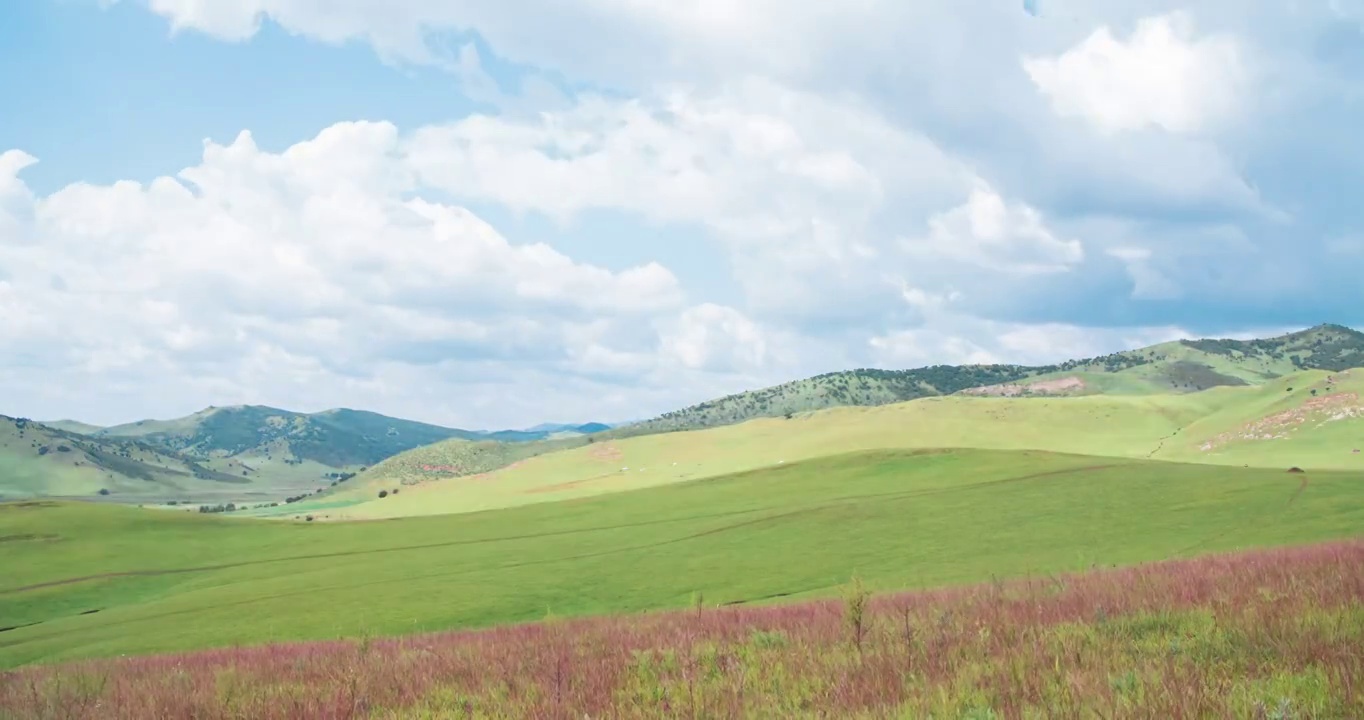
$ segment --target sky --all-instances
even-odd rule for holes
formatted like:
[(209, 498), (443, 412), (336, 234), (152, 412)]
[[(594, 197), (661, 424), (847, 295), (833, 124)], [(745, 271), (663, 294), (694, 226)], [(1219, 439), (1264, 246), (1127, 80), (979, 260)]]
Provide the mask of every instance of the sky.
[(1364, 325), (1364, 0), (1184, 0), (847, 0), (196, 0), (32, 0), (0, 6), (0, 414), (107, 424), (188, 414), (209, 405), (266, 404), (305, 412), (344, 406), (471, 429), (638, 419), (729, 393), (839, 369), (987, 362), (1046, 363), (1189, 337), (1256, 337), (1328, 322)]

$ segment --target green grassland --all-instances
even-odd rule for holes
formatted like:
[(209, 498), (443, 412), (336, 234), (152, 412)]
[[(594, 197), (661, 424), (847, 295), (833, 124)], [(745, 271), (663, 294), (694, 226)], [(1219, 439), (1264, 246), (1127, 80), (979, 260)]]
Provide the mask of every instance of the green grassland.
[[(765, 418), (706, 430), (652, 434), (615, 440), (573, 441), (578, 446), (531, 456), (533, 444), (517, 448), (527, 454), (515, 459), (487, 451), (471, 462), (469, 444), (439, 443), (396, 456), (337, 488), (293, 506), (267, 511), (291, 516), (312, 513), (323, 519), (396, 517), (474, 511), (577, 498), (689, 481), (859, 450), (967, 447), (1007, 450), (1035, 449), (1078, 454), (1276, 468), (1364, 469), (1364, 431), (1364, 370), (1334, 372), (1306, 370), (1255, 385), (1226, 385), (1193, 394), (1095, 394), (1066, 397), (933, 397), (891, 405), (837, 408), (782, 418)], [(379, 490), (402, 491), (379, 500)]]
[(476, 513), (353, 523), (289, 523), (141, 510), (119, 506), (48, 502), (0, 504), (0, 541), (5, 560), (0, 604), (1, 666), (79, 657), (377, 633), (396, 633), (536, 620), (548, 614), (578, 615), (685, 606), (696, 591), (715, 604), (827, 595), (856, 572), (874, 589), (930, 586), (1129, 563), (1242, 547), (1307, 542), (1358, 534), (1364, 527), (1364, 472), (1328, 471), (1295, 474), (1269, 469), (1095, 457), (1034, 451), (922, 450), (842, 454), (706, 480), (569, 501)]

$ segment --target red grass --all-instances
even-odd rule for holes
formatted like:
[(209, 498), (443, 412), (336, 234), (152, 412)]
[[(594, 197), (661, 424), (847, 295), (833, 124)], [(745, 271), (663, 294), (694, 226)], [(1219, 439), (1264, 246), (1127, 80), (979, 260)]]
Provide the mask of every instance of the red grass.
[(1364, 717), (1364, 540), (1161, 563), (1120, 570), (875, 598), (869, 605), (862, 652), (855, 649), (839, 600), (741, 609), (713, 609), (538, 624), (395, 639), (294, 644), (91, 662), (16, 671), (0, 676), (0, 718), (205, 718), (514, 717), (518, 718), (895, 716), (963, 717)]

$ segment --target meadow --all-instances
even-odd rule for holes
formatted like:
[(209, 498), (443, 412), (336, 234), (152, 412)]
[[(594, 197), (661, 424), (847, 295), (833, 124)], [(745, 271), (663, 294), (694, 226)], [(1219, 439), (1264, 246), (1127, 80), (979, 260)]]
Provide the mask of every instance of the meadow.
[(1129, 568), (871, 597), (853, 581), (840, 599), (751, 608), (714, 608), (700, 597), (693, 609), (628, 617), (540, 623), (485, 631), (219, 650), (198, 653), (87, 662), (0, 674), (0, 718), (134, 720), (145, 718), (252, 718), (256, 720), (371, 718), (866, 718), (1349, 718), (1364, 712), (1364, 542), (1351, 541), (1157, 563)]
[(0, 668), (31, 663), (283, 641), (398, 634), (534, 621), (550, 614), (567, 617), (686, 607), (697, 592), (715, 604), (747, 604), (829, 596), (856, 574), (874, 591), (920, 588), (1136, 563), (1249, 547), (1303, 543), (1355, 536), (1364, 528), (1364, 506), (1357, 501), (1364, 473), (1228, 467), (1025, 451), (924, 450), (851, 453), (689, 483), (486, 512), (349, 523), (248, 520), (80, 503), (0, 503), (0, 547), (6, 562), (0, 587)]

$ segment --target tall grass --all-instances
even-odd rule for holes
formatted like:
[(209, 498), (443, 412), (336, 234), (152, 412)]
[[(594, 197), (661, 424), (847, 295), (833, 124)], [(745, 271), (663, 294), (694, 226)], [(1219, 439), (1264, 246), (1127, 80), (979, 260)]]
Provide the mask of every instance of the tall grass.
[(863, 608), (855, 587), (846, 599), (758, 608), (694, 608), (678, 612), (536, 624), (394, 639), (289, 644), (31, 668), (0, 675), (0, 717), (33, 718), (567, 718), (864, 717), (1341, 718), (1364, 715), (1364, 540), (1157, 563), (1133, 568), (870, 598)]

